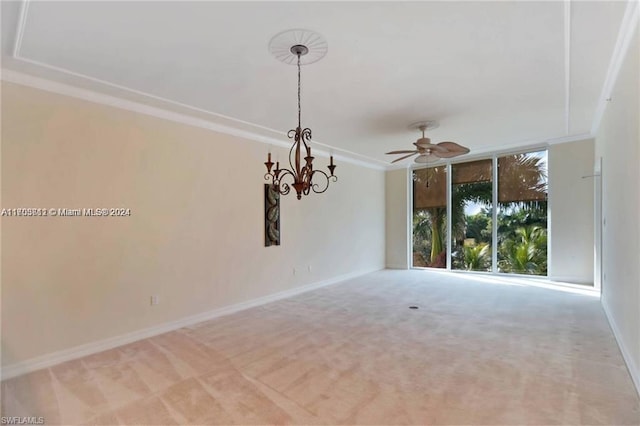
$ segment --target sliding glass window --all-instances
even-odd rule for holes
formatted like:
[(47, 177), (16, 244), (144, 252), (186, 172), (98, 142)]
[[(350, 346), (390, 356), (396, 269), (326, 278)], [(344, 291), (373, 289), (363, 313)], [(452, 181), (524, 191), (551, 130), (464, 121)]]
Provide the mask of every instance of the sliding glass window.
[(491, 226), (492, 216), (492, 159), (482, 160), (452, 165), (451, 220), (451, 244), (452, 269), (478, 271), (492, 271), (492, 230)]
[(498, 249), (497, 256), (499, 272), (538, 275), (547, 275), (547, 201), (548, 197), (547, 170), (547, 150), (529, 153), (498, 157), (498, 234)]
[(460, 270), (509, 273), (533, 275), (547, 275), (547, 150), (534, 152), (497, 156), (487, 159), (413, 170), (413, 266), (441, 268)]
[(447, 252), (447, 179), (446, 166), (441, 166), (415, 170), (413, 174), (413, 267), (421, 267), (446, 268)]

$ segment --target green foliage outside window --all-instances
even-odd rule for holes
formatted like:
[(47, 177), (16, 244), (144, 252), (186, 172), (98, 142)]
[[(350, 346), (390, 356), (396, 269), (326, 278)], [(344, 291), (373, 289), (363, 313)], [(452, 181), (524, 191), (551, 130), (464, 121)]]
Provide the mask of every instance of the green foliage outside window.
[[(521, 154), (512, 157), (512, 161), (505, 165), (500, 175), (508, 179), (515, 179), (527, 191), (530, 201), (522, 200), (499, 202), (497, 219), (498, 231), (498, 268), (499, 272), (539, 275), (547, 275), (547, 200), (546, 162), (538, 155)], [(492, 205), (492, 182), (477, 182), (455, 185), (451, 195), (452, 236), (458, 243), (452, 255), (453, 268), (471, 270), (491, 270)], [(446, 245), (446, 208), (439, 207), (415, 210), (413, 215), (414, 249), (414, 266), (446, 267), (445, 261)], [(478, 214), (466, 215), (463, 208), (469, 202), (484, 206)]]

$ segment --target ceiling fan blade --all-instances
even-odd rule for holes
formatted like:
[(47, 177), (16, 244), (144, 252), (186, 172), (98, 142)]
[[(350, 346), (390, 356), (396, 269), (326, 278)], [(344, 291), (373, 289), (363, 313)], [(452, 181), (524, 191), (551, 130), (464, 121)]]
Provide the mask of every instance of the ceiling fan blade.
[(422, 137), (416, 140), (413, 144), (417, 149), (413, 151), (409, 150), (397, 150), (385, 153), (390, 155), (399, 154), (408, 154), (396, 159), (391, 162), (394, 163), (416, 155), (415, 162), (420, 164), (436, 162), (441, 159), (450, 158), (469, 153), (470, 149), (455, 142), (449, 141), (444, 141), (437, 144), (431, 143), (431, 139), (424, 135), (425, 126), (420, 126), (419, 129), (422, 130)]
[(465, 154), (467, 152), (456, 152), (447, 151), (443, 152), (434, 152), (434, 156), (435, 155), (441, 158), (452, 158), (461, 155)]
[(430, 152), (443, 152), (447, 151), (447, 149), (438, 145), (427, 143), (419, 143), (419, 141), (414, 143), (414, 145), (419, 148), (418, 149), (423, 151), (430, 150), (432, 151)]
[(456, 155), (466, 154), (470, 151), (469, 149), (454, 142), (449, 141), (445, 141), (437, 144), (439, 146), (443, 148), (447, 151), (452, 153), (456, 153)]
[(401, 157), (391, 162), (394, 163), (402, 160), (417, 154), (419, 153), (417, 151), (413, 151), (411, 154)]
[(422, 164), (434, 162), (439, 160), (438, 156), (434, 154), (422, 154), (415, 159), (415, 163)]
[(415, 153), (418, 151), (414, 150), (397, 150), (395, 151), (388, 152), (385, 154), (400, 154)]

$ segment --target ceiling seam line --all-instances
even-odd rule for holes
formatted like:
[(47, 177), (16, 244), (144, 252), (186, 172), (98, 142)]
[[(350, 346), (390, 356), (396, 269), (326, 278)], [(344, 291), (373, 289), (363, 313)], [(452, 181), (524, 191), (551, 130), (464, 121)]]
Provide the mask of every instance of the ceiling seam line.
[(571, 0), (565, 0), (564, 5), (564, 35), (565, 77), (565, 131), (566, 135), (570, 135), (570, 112), (571, 78)]
[(25, 29), (29, 5), (29, 0), (23, 0), (20, 9), (20, 15), (17, 26), (16, 31), (13, 49), (13, 57), (18, 59), (21, 48)]

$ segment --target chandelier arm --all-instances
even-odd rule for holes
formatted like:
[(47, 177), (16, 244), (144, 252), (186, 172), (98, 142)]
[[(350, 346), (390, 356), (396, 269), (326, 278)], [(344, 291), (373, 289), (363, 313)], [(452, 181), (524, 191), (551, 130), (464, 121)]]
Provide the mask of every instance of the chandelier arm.
[(287, 195), (290, 191), (290, 185), (286, 183), (284, 183), (279, 186), (278, 187), (278, 192), (282, 195)]
[(302, 179), (305, 184), (304, 188), (303, 189), (303, 194), (307, 196), (310, 192), (312, 188), (313, 184), (312, 180), (313, 176), (313, 172), (314, 173), (312, 169), (305, 165), (302, 170)]
[(295, 175), (291, 170), (287, 169), (280, 169), (280, 173), (279, 178), (275, 181), (274, 185), (277, 191), (282, 195), (287, 195), (290, 190), (290, 185), (282, 180), (289, 175), (294, 184), (296, 180)]
[(310, 183), (311, 183), (311, 178), (317, 174), (315, 173), (321, 174), (324, 178), (323, 182), (325, 182), (323, 186), (321, 186), (316, 183), (310, 184), (310, 188), (312, 189), (314, 193), (324, 193), (328, 189), (330, 182), (337, 182), (337, 176), (330, 176), (322, 170), (314, 170), (311, 174)]
[(295, 182), (295, 172), (291, 171), (293, 170), (285, 169), (281, 169), (278, 181), (281, 182), (282, 182), (283, 178), (287, 176), (291, 176), (294, 180)]
[(291, 147), (289, 153), (289, 163), (292, 171), (298, 171), (299, 167), (294, 166), (294, 163), (298, 164), (299, 161), (294, 160), (298, 160), (294, 153), (294, 149), (299, 146), (299, 135), (298, 137), (299, 128), (293, 129), (288, 132), (288, 137), (295, 140)]
[(297, 144), (297, 129), (292, 129), (287, 134), (288, 138), (293, 139), (294, 141), (289, 151), (288, 159), (290, 164), (291, 170), (295, 170), (295, 168), (293, 162), (294, 154), (293, 152)]
[(312, 136), (311, 129), (309, 128), (305, 128), (305, 129), (301, 131), (301, 135), (300, 138), (305, 148), (305, 152), (308, 156), (310, 153), (310, 144)]

